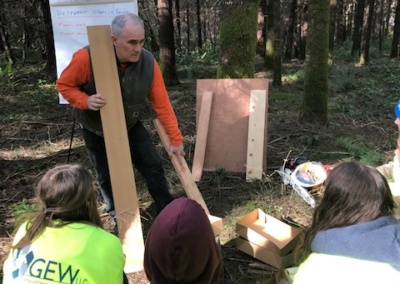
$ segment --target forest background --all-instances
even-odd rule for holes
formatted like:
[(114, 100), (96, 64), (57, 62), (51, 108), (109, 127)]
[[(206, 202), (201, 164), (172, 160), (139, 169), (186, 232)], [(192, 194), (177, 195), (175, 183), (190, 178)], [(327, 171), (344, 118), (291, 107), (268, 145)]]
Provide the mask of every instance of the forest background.
[[(306, 227), (309, 223), (313, 210), (289, 187), (285, 187), (276, 171), (288, 160), (300, 156), (329, 165), (341, 160), (355, 160), (377, 166), (392, 159), (397, 133), (394, 121), (393, 106), (400, 98), (398, 91), (400, 86), (399, 73), (400, 1), (384, 0), (331, 0), (204, 1), (160, 0), (156, 1), (138, 1), (139, 15), (144, 19), (146, 28), (146, 48), (154, 52), (162, 68), (169, 94), (183, 132), (188, 164), (192, 165), (196, 134), (196, 80), (206, 78), (270, 78), (268, 113), (267, 167), (261, 180), (247, 183), (244, 174), (227, 172), (223, 169), (204, 173), (198, 186), (212, 214), (224, 218), (224, 229), (220, 236), (226, 269), (225, 276), (241, 283), (260, 283), (277, 271), (272, 267), (262, 269), (254, 268), (261, 262), (235, 249), (235, 222), (257, 207), (279, 219), (283, 216), (289, 217)], [(85, 164), (94, 173), (87, 158), (84, 145), (77, 126), (72, 124), (71, 107), (59, 104), (55, 88), (56, 72), (54, 44), (48, 0), (0, 0), (0, 188), (0, 255), (2, 264), (7, 255), (14, 227), (14, 218), (23, 212), (32, 210), (33, 188), (45, 171), (57, 164), (69, 162)], [(176, 197), (184, 195), (184, 191), (152, 124), (153, 114), (149, 108), (143, 119), (163, 159), (171, 190)], [(145, 236), (155, 216), (151, 200), (141, 177), (135, 174), (140, 205), (143, 229)], [(143, 272), (129, 275), (131, 283), (148, 283)], [(323, 194), (323, 188), (312, 193), (317, 201)], [(109, 224), (108, 216), (102, 215), (106, 228)]]

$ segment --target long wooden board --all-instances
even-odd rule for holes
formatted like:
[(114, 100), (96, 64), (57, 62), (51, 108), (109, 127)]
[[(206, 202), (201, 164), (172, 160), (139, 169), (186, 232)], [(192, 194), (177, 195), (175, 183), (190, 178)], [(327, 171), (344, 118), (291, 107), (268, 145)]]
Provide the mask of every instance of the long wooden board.
[(111, 32), (109, 24), (102, 26), (88, 26), (87, 29), (90, 47), (91, 58), (97, 93), (101, 94), (107, 101), (107, 103), (101, 110), (101, 116), (113, 192), (117, 220), (119, 231), (119, 236), (121, 240), (126, 258), (125, 272), (129, 273), (143, 270), (144, 243), (142, 230), (133, 168), (132, 164), (122, 99), (114, 50), (111, 40)]
[[(178, 156), (174, 155), (170, 157), (174, 167), (178, 175), (186, 193), (189, 198), (194, 200), (200, 204), (207, 214), (211, 224), (215, 236), (219, 235), (223, 229), (223, 223), (222, 218), (211, 215), (197, 186), (185, 160), (182, 156), (181, 163), (177, 157)], [(165, 130), (159, 120), (156, 118), (153, 122), (159, 135), (164, 148), (165, 148), (167, 152), (170, 144), (169, 138)]]
[(213, 93), (206, 91), (203, 95), (200, 113), (198, 122), (197, 126), (196, 141), (193, 161), (192, 172), (195, 181), (200, 181), (202, 174), (207, 143), (207, 139), (212, 103)]
[(249, 122), (248, 133), (247, 152), (246, 175), (246, 180), (249, 181), (256, 179), (262, 179), (263, 170), (264, 146), (265, 128), (266, 104), (267, 94), (266, 90), (251, 90), (250, 96), (249, 113)]
[[(210, 215), (207, 205), (206, 205), (202, 196), (195, 182), (191, 172), (184, 158), (182, 156), (180, 162), (179, 159), (176, 155), (172, 155), (171, 158), (172, 163), (178, 175), (188, 197), (194, 200), (200, 204), (208, 215)], [(165, 149), (166, 149), (167, 153), (170, 145), (169, 138), (164, 128), (161, 123), (158, 119), (154, 119), (153, 122), (159, 135)]]

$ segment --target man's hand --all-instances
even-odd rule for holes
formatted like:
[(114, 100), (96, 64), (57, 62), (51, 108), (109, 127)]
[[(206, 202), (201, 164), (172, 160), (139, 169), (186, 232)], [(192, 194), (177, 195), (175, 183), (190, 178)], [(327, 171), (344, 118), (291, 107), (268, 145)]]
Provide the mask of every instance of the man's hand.
[(170, 145), (168, 150), (168, 154), (172, 157), (173, 154), (175, 154), (178, 158), (179, 163), (182, 165), (183, 165), (183, 156), (185, 156), (185, 154), (183, 144), (176, 146)]
[(100, 110), (100, 108), (102, 108), (107, 103), (105, 99), (99, 94), (95, 94), (90, 96), (89, 97), (87, 101), (87, 107), (89, 110), (96, 111)]
[(170, 156), (173, 156), (171, 155), (176, 154), (178, 156), (185, 156), (185, 154), (183, 144), (176, 146), (170, 145), (169, 147), (169, 151), (168, 151)]

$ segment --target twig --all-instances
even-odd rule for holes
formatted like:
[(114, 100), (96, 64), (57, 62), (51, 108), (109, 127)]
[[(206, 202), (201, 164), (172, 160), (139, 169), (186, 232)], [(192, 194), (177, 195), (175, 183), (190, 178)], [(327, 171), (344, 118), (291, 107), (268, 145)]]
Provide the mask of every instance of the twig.
[(288, 150), (290, 151), (287, 153), (285, 160), (284, 158), (284, 162), (282, 168), (284, 169), (286, 164), (288, 160), (288, 158), (292, 150)]
[(17, 196), (21, 193), (19, 192), (17, 192), (13, 197), (5, 199), (0, 200), (0, 202), (3, 206), (4, 205), (11, 201)]
[(271, 271), (267, 271), (256, 269), (249, 269), (248, 268), (247, 273), (258, 274), (271, 274), (269, 273), (267, 272), (273, 272)]
[(250, 261), (246, 260), (235, 258), (226, 258), (233, 261), (248, 262)]
[(26, 138), (19, 138), (11, 137), (7, 137), (6, 140), (22, 141), (34, 141), (34, 139)]
[(328, 154), (333, 154), (348, 155), (352, 155), (352, 154), (348, 152), (335, 151), (333, 152), (321, 152), (319, 153)]
[(268, 142), (268, 145), (272, 144), (276, 142), (285, 138), (287, 138), (287, 136), (283, 136), (283, 137), (278, 138), (274, 140)]
[(271, 271), (276, 271), (278, 270), (274, 267), (264, 263), (256, 262), (251, 262), (253, 263), (249, 263), (248, 266), (252, 268), (264, 270)]
[(43, 122), (29, 121), (20, 121), (20, 123), (29, 124), (37, 125), (48, 126), (60, 126), (69, 125), (70, 123), (71, 122), (65, 123), (53, 123), (51, 122), (47, 123)]
[[(3, 180), (6, 181), (14, 177), (23, 173), (25, 173), (32, 170), (39, 168), (39, 165), (35, 165), (31, 167), (24, 170), (19, 171), (12, 174), (8, 176)], [(56, 158), (53, 158), (48, 161), (49, 162), (50, 162), (54, 160)]]

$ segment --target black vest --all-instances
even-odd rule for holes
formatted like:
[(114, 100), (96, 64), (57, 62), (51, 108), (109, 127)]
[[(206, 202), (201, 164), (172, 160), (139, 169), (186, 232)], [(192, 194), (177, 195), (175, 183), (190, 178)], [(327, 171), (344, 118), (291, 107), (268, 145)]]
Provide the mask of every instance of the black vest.
[[(149, 93), (153, 79), (154, 73), (154, 56), (148, 51), (142, 48), (142, 53), (137, 63), (131, 63), (123, 72), (118, 63), (118, 75), (120, 83), (127, 128), (132, 127), (137, 122), (146, 102), (146, 99)], [(76, 119), (82, 126), (90, 131), (102, 136), (103, 135), (100, 111), (82, 110), (74, 109), (74, 114)], [(92, 65), (90, 63), (90, 81), (85, 85), (81, 87), (81, 90), (89, 95), (97, 94), (94, 79)], [(84, 48), (86, 48), (90, 54), (89, 45)]]

